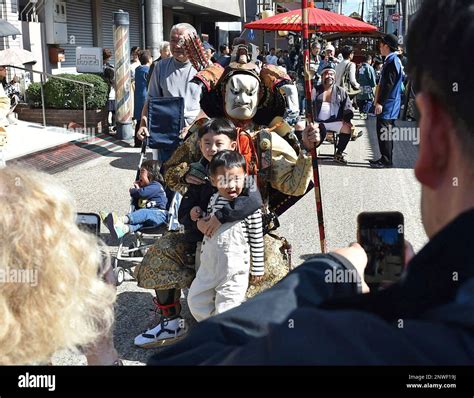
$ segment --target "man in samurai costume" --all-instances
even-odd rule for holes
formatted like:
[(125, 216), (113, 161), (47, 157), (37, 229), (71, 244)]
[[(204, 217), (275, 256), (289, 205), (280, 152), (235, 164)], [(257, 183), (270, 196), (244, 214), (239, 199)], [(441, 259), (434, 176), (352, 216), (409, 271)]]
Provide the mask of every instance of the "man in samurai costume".
[[(216, 64), (205, 67), (193, 78), (193, 82), (202, 86), (201, 108), (210, 117), (227, 117), (238, 127), (238, 150), (246, 158), (249, 175), (255, 175), (263, 200), (265, 243), (265, 276), (261, 283), (249, 287), (246, 297), (250, 297), (275, 284), (287, 274), (289, 267), (288, 243), (270, 232), (278, 227), (277, 216), (281, 214), (312, 188), (312, 160), (300, 146), (284, 117), (293, 112), (297, 102), (296, 89), (288, 76), (277, 67), (265, 66), (260, 70), (250, 59), (249, 48), (244, 44), (240, 44), (230, 65), (225, 69)], [(181, 316), (181, 290), (190, 286), (195, 274), (194, 263), (200, 252), (194, 239), (190, 239), (187, 233), (169, 232), (162, 237), (147, 252), (142, 262), (134, 271), (140, 287), (154, 289), (156, 293), (155, 304), (160, 314), (160, 322), (135, 338), (135, 345), (145, 348), (150, 348), (172, 343), (185, 334), (184, 321)], [(165, 164), (164, 179), (169, 189), (185, 194), (190, 184), (200, 184), (199, 162), (202, 156), (199, 149), (197, 131), (202, 124), (202, 120), (191, 126), (185, 141)]]

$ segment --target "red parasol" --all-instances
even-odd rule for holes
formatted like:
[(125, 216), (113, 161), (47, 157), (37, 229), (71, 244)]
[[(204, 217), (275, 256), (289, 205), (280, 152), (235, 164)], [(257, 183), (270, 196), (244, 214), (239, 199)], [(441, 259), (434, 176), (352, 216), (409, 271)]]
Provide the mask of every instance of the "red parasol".
[[(350, 17), (320, 9), (314, 7), (313, 3), (307, 8), (308, 14), (308, 27), (310, 32), (366, 32), (377, 31), (377, 27)], [(298, 32), (302, 30), (302, 9), (297, 9), (285, 13), (281, 13), (273, 16), (248, 23), (244, 26), (247, 29), (286, 31), (293, 31)]]

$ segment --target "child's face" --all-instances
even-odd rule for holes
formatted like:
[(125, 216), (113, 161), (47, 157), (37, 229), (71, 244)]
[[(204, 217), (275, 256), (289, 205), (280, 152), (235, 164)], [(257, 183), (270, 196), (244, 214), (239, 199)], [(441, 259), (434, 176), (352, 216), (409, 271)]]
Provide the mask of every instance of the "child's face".
[(236, 141), (232, 141), (228, 136), (224, 134), (220, 134), (210, 131), (201, 138), (199, 142), (201, 152), (205, 159), (210, 162), (215, 154), (223, 150), (235, 150), (237, 145)]
[(219, 194), (223, 197), (227, 199), (232, 200), (239, 196), (242, 192), (244, 187), (246, 174), (243, 168), (239, 167), (227, 168), (223, 166), (217, 167), (217, 169), (215, 174), (211, 176), (211, 180), (213, 184), (218, 190)]
[(143, 187), (149, 185), (150, 183), (149, 175), (147, 170), (143, 168), (140, 168), (139, 183), (140, 186)]

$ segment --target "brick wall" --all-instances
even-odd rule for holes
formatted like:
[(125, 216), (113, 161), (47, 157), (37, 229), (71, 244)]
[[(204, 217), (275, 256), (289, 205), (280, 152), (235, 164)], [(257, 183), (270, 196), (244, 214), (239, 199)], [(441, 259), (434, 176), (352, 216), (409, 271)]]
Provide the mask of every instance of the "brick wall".
[[(83, 110), (57, 109), (51, 109), (45, 108), (46, 124), (50, 126), (66, 127), (71, 121), (83, 126)], [(86, 110), (87, 128), (93, 128), (100, 134), (107, 124), (107, 112), (104, 110)], [(42, 112), (42, 108), (31, 108), (26, 105), (20, 104), (15, 109), (15, 111), (18, 115), (18, 119), (30, 122), (42, 124), (43, 123)]]

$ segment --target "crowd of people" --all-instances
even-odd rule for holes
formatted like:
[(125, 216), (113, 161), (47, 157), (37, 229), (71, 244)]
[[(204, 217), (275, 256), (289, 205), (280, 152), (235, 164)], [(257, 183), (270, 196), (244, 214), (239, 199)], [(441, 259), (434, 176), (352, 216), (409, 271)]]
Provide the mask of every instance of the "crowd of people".
[[(386, 44), (373, 53), (371, 48), (367, 48), (360, 63), (353, 62), (354, 50), (352, 46), (345, 45), (337, 49), (330, 43), (316, 39), (310, 43), (309, 69), (314, 90), (312, 99), (326, 93), (325, 98), (320, 97), (320, 107), (317, 106), (315, 117), (323, 134), (321, 141), (334, 139), (334, 133), (339, 135), (339, 142), (334, 158), (336, 162), (346, 165), (347, 161), (343, 155), (349, 140), (356, 140), (364, 133), (356, 130), (351, 121), (354, 117), (354, 109), (358, 110), (361, 119), (366, 119), (370, 116), (377, 117), (377, 137), (381, 136), (382, 132), (393, 127), (394, 121), (400, 117), (405, 95), (410, 95), (404, 93), (407, 77), (404, 70), (407, 60), (402, 46), (398, 44), (398, 38), (393, 35), (386, 35), (380, 42)], [(157, 87), (150, 83), (154, 70), (161, 61), (167, 59), (184, 59), (184, 49), (172, 42), (162, 41), (159, 58), (153, 61), (149, 50), (142, 50), (136, 46), (131, 49), (131, 68), (133, 103), (133, 120), (135, 127), (135, 147), (141, 146), (138, 134), (142, 127), (142, 114), (146, 119), (148, 112), (147, 97), (157, 97)], [(304, 60), (297, 45), (291, 51), (272, 48), (268, 51), (257, 48), (255, 52), (256, 58), (252, 60), (259, 68), (269, 65), (279, 68), (290, 77), (295, 86), (298, 98), (296, 107), (303, 116), (306, 108), (306, 100), (304, 90)], [(104, 77), (109, 87), (107, 107), (109, 112), (109, 131), (114, 132), (115, 95), (113, 66), (109, 62), (112, 54), (109, 49), (104, 49)], [(232, 47), (226, 44), (220, 45), (218, 54), (210, 42), (204, 41), (202, 45), (205, 57), (212, 63), (226, 67), (230, 65)], [(370, 162), (371, 166), (380, 168), (393, 166), (391, 140), (379, 140), (379, 148), (382, 154), (381, 158)], [(187, 92), (191, 97), (185, 98), (185, 107), (192, 106), (197, 109), (195, 92)], [(195, 112), (189, 117), (189, 108), (186, 108), (185, 126), (189, 126), (196, 118)], [(193, 78), (194, 68), (189, 64), (190, 69), (182, 70), (189, 75), (180, 77), (189, 80)], [(178, 97), (176, 90), (172, 92), (165, 89), (164, 96)], [(161, 163), (167, 160), (169, 155), (160, 150)], [(323, 79), (323, 72), (333, 70), (329, 78)], [(396, 77), (387, 70), (393, 71), (389, 65), (396, 65)], [(198, 35), (194, 29), (189, 35)], [(338, 94), (329, 99), (333, 92)], [(382, 71), (386, 72), (382, 80)], [(291, 110), (295, 114), (295, 106)], [(341, 107), (346, 109), (341, 113)]]
[[(165, 188), (182, 196), (177, 216), (185, 232), (167, 232), (150, 247), (134, 272), (139, 287), (153, 290), (159, 320), (135, 337), (134, 345), (144, 348), (173, 345), (153, 357), (149, 364), (285, 364), (448, 365), (474, 363), (474, 265), (469, 254), (473, 238), (474, 122), (465, 91), (453, 92), (454, 81), (461, 87), (474, 87), (473, 75), (464, 73), (469, 61), (463, 57), (457, 64), (438, 62), (449, 58), (452, 44), (463, 54), (474, 38), (474, 1), (425, 1), (408, 37), (408, 59), (400, 55), (397, 37), (388, 33), (380, 41), (381, 71), (370, 64), (380, 56), (367, 54), (359, 68), (352, 62), (354, 50), (346, 46), (338, 53), (331, 44), (325, 44), (323, 58), (319, 41), (311, 44), (311, 65), (314, 87), (310, 104), (316, 120), (304, 128), (299, 141), (287, 117), (299, 101), (296, 86), (301, 78), (302, 64), (287, 52), (273, 49), (255, 59), (249, 44), (237, 40), (231, 48), (222, 45), (217, 56), (212, 45), (204, 46), (210, 61), (197, 71), (185, 50), (185, 39), (197, 34), (194, 27), (184, 22), (171, 27), (169, 42), (163, 44), (160, 60), (154, 61), (146, 50), (132, 49), (138, 143), (155, 135), (152, 114), (157, 99), (173, 99), (170, 120), (182, 120), (173, 141), (159, 132), (153, 148), (153, 159), (142, 163), (139, 178), (129, 192), (137, 210), (126, 215), (102, 214), (104, 222), (116, 239), (146, 226), (161, 224), (168, 209)], [(48, 363), (55, 350), (80, 346), (92, 363), (121, 364), (110, 337), (115, 293), (109, 282), (110, 270), (97, 241), (75, 226), (72, 199), (47, 176), (14, 167), (0, 168), (0, 201), (4, 210), (0, 216), (2, 270), (39, 272), (38, 285), (7, 282), (0, 285), (0, 364)], [(334, 160), (346, 165), (343, 154), (353, 134), (354, 105), (365, 115), (375, 114), (381, 158), (370, 161), (373, 168), (393, 167), (393, 142), (382, 135), (399, 118), (405, 61), (416, 87), (421, 131), (420, 154), (414, 173), (422, 186), (422, 219), (430, 241), (417, 256), (407, 251), (404, 278), (383, 290), (370, 292), (363, 279), (368, 256), (359, 244), (315, 256), (288, 274), (291, 265), (283, 238), (275, 235), (279, 216), (312, 189), (312, 159), (308, 152), (323, 141), (329, 131), (340, 135)], [(326, 284), (326, 270), (356, 271), (358, 280)], [(198, 324), (191, 332), (182, 318), (181, 295), (188, 288), (187, 303)], [(452, 40), (459, 32), (456, 23), (463, 23), (465, 40)], [(434, 27), (443, 31), (445, 36), (434, 39), (430, 33)], [(299, 327), (288, 328), (289, 318)], [(104, 62), (111, 58), (104, 50)], [(396, 327), (403, 318), (404, 328)]]

